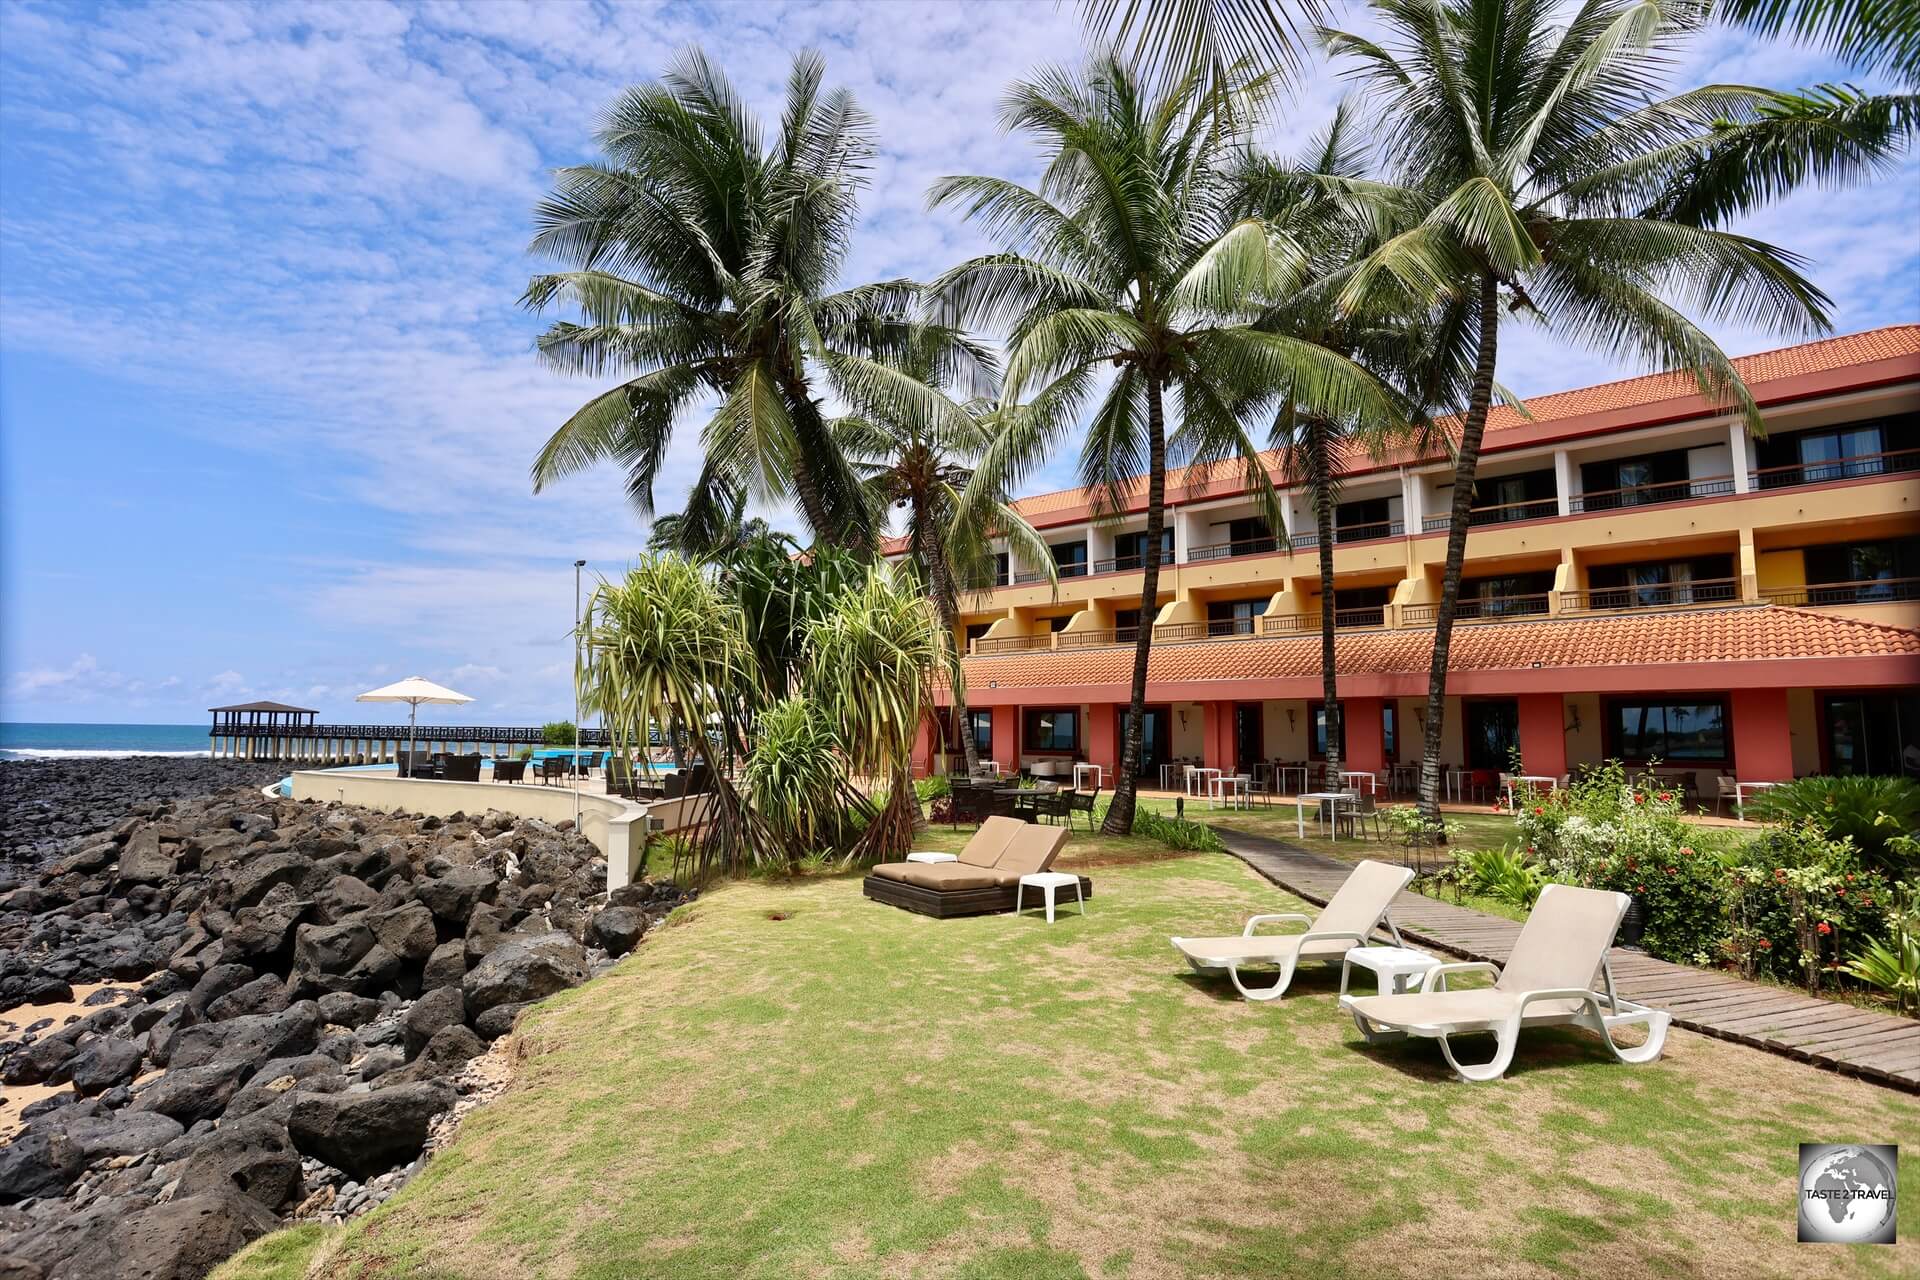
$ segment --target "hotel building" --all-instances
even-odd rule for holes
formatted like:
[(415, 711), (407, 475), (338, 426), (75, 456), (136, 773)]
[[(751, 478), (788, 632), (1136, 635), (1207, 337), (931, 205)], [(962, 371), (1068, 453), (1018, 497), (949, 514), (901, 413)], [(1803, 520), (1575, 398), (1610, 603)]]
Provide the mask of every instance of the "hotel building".
[[(1557, 776), (1609, 757), (1694, 771), (1709, 803), (1719, 776), (1764, 782), (1820, 772), (1920, 773), (1920, 326), (1906, 324), (1746, 357), (1736, 362), (1765, 416), (1765, 437), (1702, 398), (1689, 375), (1656, 375), (1528, 399), (1527, 414), (1496, 407), (1486, 431), (1451, 659), (1442, 761), (1465, 768), (1504, 770), (1517, 746), (1527, 774)], [(1145, 481), (1135, 482), (1125, 512), (1096, 517), (1083, 490), (1034, 495), (1016, 504), (1049, 543), (1060, 580), (1002, 551), (995, 580), (962, 596), (961, 640), (971, 724), (922, 734), (920, 765), (937, 769), (964, 727), (1001, 767), (1073, 760), (1116, 766), (1138, 626), (1154, 626), (1142, 776), (1182, 757), (1242, 771), (1260, 760), (1310, 761), (1322, 754), (1319, 567), (1312, 512), (1276, 454), (1267, 459), (1288, 516), (1284, 543), (1264, 526), (1235, 469), (1170, 473), (1157, 610), (1142, 617)], [(1338, 664), (1349, 768), (1375, 771), (1421, 758), (1433, 622), (1440, 593), (1452, 477), (1444, 456), (1377, 459), (1355, 454), (1344, 464), (1334, 552)]]

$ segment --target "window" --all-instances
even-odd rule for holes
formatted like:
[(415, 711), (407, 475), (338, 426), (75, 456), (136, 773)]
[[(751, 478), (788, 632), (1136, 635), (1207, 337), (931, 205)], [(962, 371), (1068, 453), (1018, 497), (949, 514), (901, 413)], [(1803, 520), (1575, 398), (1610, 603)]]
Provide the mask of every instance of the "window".
[(1321, 701), (1309, 701), (1308, 706), (1310, 729), (1309, 758), (1315, 760), (1324, 760), (1326, 756), (1327, 736), (1327, 723), (1326, 704)]
[(1213, 601), (1208, 603), (1208, 634), (1214, 636), (1253, 634), (1257, 627), (1256, 619), (1263, 615), (1269, 602), (1268, 596), (1253, 599), (1234, 601)]
[(1060, 577), (1084, 576), (1088, 570), (1088, 547), (1085, 540), (1068, 543), (1052, 544), (1050, 549)]
[(1398, 759), (1397, 742), (1397, 705), (1389, 701), (1382, 705), (1382, 728), (1383, 758), (1390, 762)]
[(970, 709), (969, 714), (976, 753), (982, 757), (990, 757), (992, 749), (992, 713), (990, 709)]
[(1224, 541), (1230, 545), (1230, 555), (1244, 555), (1275, 551), (1277, 543), (1271, 530), (1262, 518), (1243, 518), (1215, 524), (1211, 527), (1216, 541)]
[(1009, 553), (1001, 552), (995, 556), (994, 582), (998, 585), (1007, 585), (1010, 580), (1010, 562)]
[(1914, 448), (1920, 415), (1908, 415), (1869, 420), (1792, 434), (1779, 433), (1757, 443), (1760, 488), (1832, 481), (1885, 474), (1891, 471), (1912, 469), (1912, 460), (1885, 456)]
[(1700, 762), (1723, 763), (1729, 759), (1727, 744), (1727, 714), (1725, 700), (1637, 700), (1610, 703), (1608, 719), (1609, 754), (1634, 763), (1657, 759), (1663, 762)]
[[(1146, 535), (1143, 531), (1119, 534), (1115, 539), (1116, 557), (1116, 568), (1121, 570), (1140, 569), (1145, 563)], [(1174, 550), (1174, 532), (1168, 527), (1161, 532), (1162, 564), (1172, 562)]]
[(1547, 595), (1552, 591), (1554, 577), (1553, 571), (1533, 572), (1462, 580), (1458, 616), (1465, 618), (1519, 616), (1548, 613)]
[(1057, 633), (1066, 629), (1076, 614), (1064, 614), (1051, 617), (1047, 619), (1050, 632)]
[[(1895, 540), (1806, 548), (1804, 556), (1810, 603), (1858, 603), (1914, 597), (1909, 580), (1920, 578), (1920, 537)], [(1824, 584), (1846, 584), (1820, 589)]]
[(1474, 523), (1492, 523), (1535, 518), (1556, 513), (1556, 509), (1548, 505), (1556, 502), (1555, 474), (1551, 468), (1514, 475), (1480, 479), (1476, 485), (1476, 509), (1493, 508)]
[[(1386, 607), (1394, 588), (1387, 586), (1339, 588), (1335, 594), (1335, 626), (1344, 627), (1384, 625)], [(1317, 602), (1311, 612), (1318, 614)]]
[(1671, 501), (1690, 496), (1687, 454), (1684, 449), (1655, 454), (1586, 463), (1582, 465), (1582, 509), (1588, 511), (1603, 510)]
[(1630, 608), (1726, 601), (1737, 598), (1738, 584), (1733, 581), (1733, 558), (1727, 554), (1672, 561), (1621, 565), (1593, 565), (1587, 573), (1593, 608)]
[(1078, 742), (1077, 729), (1078, 711), (1070, 709), (1030, 709), (1025, 712), (1024, 746), (1026, 750), (1033, 752), (1073, 752), (1077, 750)]
[(1489, 770), (1506, 770), (1510, 767), (1512, 754), (1519, 741), (1517, 700), (1475, 700), (1464, 703), (1465, 743), (1468, 767), (1472, 769)]
[(1141, 609), (1119, 609), (1114, 612), (1115, 642), (1123, 643), (1137, 641), (1140, 625)]
[(1391, 530), (1390, 501), (1387, 497), (1339, 503), (1335, 511), (1336, 540), (1344, 541), (1388, 536)]
[(991, 622), (967, 624), (965, 630), (965, 637), (970, 649), (973, 641), (985, 636), (995, 624)]

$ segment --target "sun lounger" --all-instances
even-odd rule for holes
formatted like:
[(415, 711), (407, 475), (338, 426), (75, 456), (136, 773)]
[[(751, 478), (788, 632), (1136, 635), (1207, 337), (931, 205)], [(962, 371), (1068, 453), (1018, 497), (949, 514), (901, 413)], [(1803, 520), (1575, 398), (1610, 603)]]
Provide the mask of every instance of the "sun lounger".
[[(1498, 1079), (1510, 1065), (1522, 1027), (1572, 1024), (1597, 1032), (1615, 1057), (1625, 1063), (1644, 1063), (1659, 1057), (1671, 1018), (1668, 1013), (1621, 1000), (1615, 993), (1607, 955), (1629, 900), (1625, 894), (1550, 883), (1543, 889), (1504, 967), (1478, 961), (1443, 964), (1426, 974), (1421, 991), (1399, 995), (1342, 996), (1340, 1001), (1371, 1044), (1412, 1036), (1437, 1038), (1448, 1063), (1466, 1081)], [(1462, 1065), (1454, 1056), (1450, 1036), (1489, 1031), (1497, 1039), (1494, 1057), (1486, 1064)], [(1483, 971), (1497, 977), (1491, 988), (1448, 990), (1447, 975)], [(1647, 1036), (1640, 1046), (1623, 1048), (1613, 1040), (1614, 1028), (1643, 1024)], [(1593, 990), (1598, 975), (1605, 992)]]
[[(863, 882), (863, 894), (877, 901), (939, 918), (1014, 910), (1020, 875), (1048, 871), (1069, 833), (1065, 827), (1041, 826), (999, 816), (988, 818), (953, 863), (902, 862), (877, 864)], [(1091, 881), (1081, 877), (1081, 892), (1091, 897)]]
[[(1299, 913), (1262, 914), (1249, 919), (1241, 935), (1199, 938), (1173, 937), (1170, 942), (1202, 974), (1224, 968), (1240, 993), (1250, 1000), (1272, 1000), (1285, 993), (1300, 961), (1340, 962), (1350, 948), (1365, 945), (1383, 923), (1397, 946), (1401, 940), (1388, 915), (1392, 902), (1413, 877), (1413, 869), (1369, 860), (1358, 863), (1316, 918)], [(1278, 978), (1271, 986), (1248, 987), (1241, 977), (1242, 966), (1279, 966)], [(1256, 935), (1256, 927), (1274, 921), (1299, 922), (1307, 926), (1301, 934)]]

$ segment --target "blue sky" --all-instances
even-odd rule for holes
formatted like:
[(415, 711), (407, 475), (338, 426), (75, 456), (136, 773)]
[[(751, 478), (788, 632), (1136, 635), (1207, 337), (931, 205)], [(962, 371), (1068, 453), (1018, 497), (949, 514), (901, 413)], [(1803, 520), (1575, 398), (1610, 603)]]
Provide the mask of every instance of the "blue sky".
[[(655, 74), (686, 43), (703, 43), (754, 100), (772, 111), (792, 49), (813, 45), (877, 120), (882, 146), (847, 280), (928, 275), (983, 246), (955, 216), (924, 211), (929, 180), (958, 171), (1031, 176), (1031, 157), (999, 133), (992, 108), (1008, 80), (1040, 63), (1076, 58), (1082, 40), (1072, 4), (600, 4), (58, 5), (0, 3), (0, 719), (196, 721), (216, 702), (271, 696), (354, 717), (353, 692), (419, 673), (473, 694), (468, 721), (534, 722), (567, 710), (573, 559), (615, 573), (645, 538), (610, 469), (531, 495), (525, 471), (538, 444), (595, 386), (549, 375), (528, 354), (536, 323), (515, 305), (529, 274), (529, 212), (552, 166), (588, 158), (595, 115), (620, 87)], [(1843, 332), (1920, 318), (1920, 165), (1910, 159), (1872, 188), (1797, 196), (1745, 228), (1808, 256)], [(1719, 30), (1695, 42), (1672, 83), (1742, 81), (1786, 87), (1853, 76), (1817, 53)], [(1638, 372), (1514, 329), (1503, 350), (1502, 380), (1526, 395)], [(1343, 86), (1318, 66), (1272, 139), (1282, 149), (1324, 124)], [(659, 489), (663, 510), (676, 506), (696, 465), (689, 431)], [(1781, 345), (1767, 334), (1720, 330), (1722, 344), (1737, 353)]]

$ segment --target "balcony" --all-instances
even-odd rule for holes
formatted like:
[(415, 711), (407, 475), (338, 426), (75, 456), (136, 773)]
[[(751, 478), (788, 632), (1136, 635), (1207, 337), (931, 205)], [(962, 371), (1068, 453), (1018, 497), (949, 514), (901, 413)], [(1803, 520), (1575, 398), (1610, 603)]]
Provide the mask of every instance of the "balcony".
[[(1313, 634), (1321, 631), (1322, 615), (1318, 610), (1305, 613), (1264, 616), (1262, 630), (1267, 635)], [(1385, 605), (1370, 605), (1334, 609), (1335, 629), (1376, 628), (1385, 626)]]
[[(1335, 532), (1335, 543), (1339, 545), (1402, 535), (1404, 531), (1404, 524), (1400, 519), (1339, 527)], [(1316, 549), (1319, 544), (1317, 530), (1293, 535), (1290, 539), (1292, 548), (1297, 551)]]
[(1892, 474), (1908, 473), (1920, 470), (1920, 448), (1861, 455), (1758, 469), (1753, 474), (1755, 488), (1764, 490)]
[(1136, 626), (1111, 629), (1099, 629), (1076, 631), (1063, 631), (1055, 634), (1055, 647), (1061, 650), (1103, 647), (1136, 644), (1140, 628)]
[(973, 641), (973, 655), (978, 656), (1047, 649), (1052, 647), (1053, 634), (1048, 633), (1041, 634), (995, 637), (982, 637)]
[[(1492, 506), (1472, 508), (1469, 513), (1469, 528), (1517, 521), (1549, 518), (1558, 515), (1558, 498), (1546, 498)], [(1424, 533), (1444, 532), (1451, 526), (1451, 512), (1423, 518), (1422, 529)]]
[[(1146, 555), (1129, 555), (1098, 559), (1091, 562), (1091, 573), (1098, 574), (1117, 572), (1140, 571), (1145, 567)], [(1166, 550), (1161, 553), (1159, 563), (1162, 568), (1176, 563), (1172, 550)]]
[(1573, 495), (1568, 502), (1570, 511), (1576, 513), (1616, 510), (1731, 494), (1735, 492), (1733, 476), (1727, 475), (1694, 478), (1663, 483), (1631, 486), (1619, 489), (1594, 491)]
[[(1551, 605), (1551, 593), (1530, 593), (1525, 594), (1489, 597), (1464, 597), (1458, 600), (1455, 615), (1456, 621), (1505, 620), (1515, 618), (1548, 615)], [(1401, 610), (1402, 621), (1408, 625), (1434, 625), (1439, 609), (1437, 602), (1406, 605)]]
[(1763, 588), (1760, 595), (1770, 603), (1787, 606), (1856, 605), (1920, 601), (1920, 578), (1889, 578), (1836, 583), (1809, 584), (1797, 587)]
[(1627, 586), (1561, 593), (1560, 600), (1562, 612), (1569, 613), (1680, 608), (1740, 603), (1740, 580), (1736, 578), (1721, 579), (1700, 579), (1687, 582)]
[(1256, 634), (1256, 618), (1244, 617), (1240, 618), (1213, 619), (1203, 622), (1163, 624), (1155, 627), (1153, 633), (1155, 642), (1181, 642), (1250, 636)]
[(1190, 547), (1188, 553), (1189, 563), (1218, 560), (1248, 555), (1271, 553), (1278, 549), (1278, 541), (1270, 536)]

